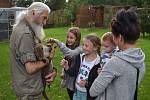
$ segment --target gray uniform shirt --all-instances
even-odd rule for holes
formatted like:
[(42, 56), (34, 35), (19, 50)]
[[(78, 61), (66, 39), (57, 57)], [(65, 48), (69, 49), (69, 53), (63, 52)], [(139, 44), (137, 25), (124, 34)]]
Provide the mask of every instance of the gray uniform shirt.
[(41, 75), (41, 71), (39, 71), (31, 75), (27, 73), (25, 66), (25, 62), (26, 63), (30, 61), (36, 61), (36, 57), (34, 53), (34, 40), (33, 35), (31, 31), (28, 26), (27, 26), (25, 22), (21, 22), (18, 26), (15, 27), (12, 33), (10, 40), (10, 50), (11, 68), (12, 76), (13, 90), (15, 91), (16, 95), (35, 95), (41, 93), (43, 91), (43, 87)]

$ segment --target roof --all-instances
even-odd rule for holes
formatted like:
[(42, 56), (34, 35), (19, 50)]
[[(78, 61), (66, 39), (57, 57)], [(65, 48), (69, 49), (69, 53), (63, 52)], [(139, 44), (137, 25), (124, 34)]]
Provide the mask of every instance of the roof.
[(9, 8), (0, 8), (0, 12), (1, 10), (4, 11), (15, 11), (22, 10), (26, 10), (28, 8), (22, 7), (13, 7)]

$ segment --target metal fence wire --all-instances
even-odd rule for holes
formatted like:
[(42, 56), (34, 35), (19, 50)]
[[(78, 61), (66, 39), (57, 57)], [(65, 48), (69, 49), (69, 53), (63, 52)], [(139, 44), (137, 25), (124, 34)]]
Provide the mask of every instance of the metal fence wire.
[(7, 40), (9, 40), (10, 36), (12, 32), (12, 27), (14, 23), (16, 15), (17, 14), (21, 11), (26, 9), (27, 8), (17, 7), (13, 7), (11, 8), (0, 8), (0, 41)]

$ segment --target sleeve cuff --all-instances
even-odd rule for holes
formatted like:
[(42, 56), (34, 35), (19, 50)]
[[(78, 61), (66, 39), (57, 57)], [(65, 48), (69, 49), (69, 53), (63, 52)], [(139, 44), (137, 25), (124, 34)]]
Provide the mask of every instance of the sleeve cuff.
[(26, 53), (22, 55), (21, 57), (21, 61), (24, 65), (26, 62), (32, 61), (36, 61), (36, 57), (34, 53)]

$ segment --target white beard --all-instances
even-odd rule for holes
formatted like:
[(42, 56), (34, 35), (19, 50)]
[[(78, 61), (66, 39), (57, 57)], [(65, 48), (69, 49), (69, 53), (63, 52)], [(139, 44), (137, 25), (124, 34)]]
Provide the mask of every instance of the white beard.
[(43, 40), (45, 38), (45, 34), (44, 31), (43, 26), (35, 24), (36, 23), (32, 23), (31, 26), (32, 27), (34, 31), (36, 36), (41, 40)]

